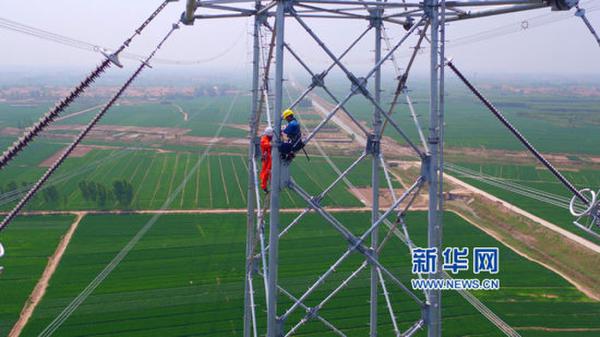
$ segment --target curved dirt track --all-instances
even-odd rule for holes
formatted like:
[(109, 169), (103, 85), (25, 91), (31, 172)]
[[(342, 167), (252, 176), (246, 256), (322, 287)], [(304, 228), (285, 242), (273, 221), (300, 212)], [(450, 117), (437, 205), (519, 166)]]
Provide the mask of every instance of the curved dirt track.
[(480, 195), (492, 201), (500, 204), (513, 212), (528, 218), (576, 243), (581, 245), (595, 252), (600, 254), (600, 246), (588, 240), (549, 222), (534, 215), (516, 206), (479, 189), (460, 180), (444, 172), (444, 177), (450, 181), (472, 192)]

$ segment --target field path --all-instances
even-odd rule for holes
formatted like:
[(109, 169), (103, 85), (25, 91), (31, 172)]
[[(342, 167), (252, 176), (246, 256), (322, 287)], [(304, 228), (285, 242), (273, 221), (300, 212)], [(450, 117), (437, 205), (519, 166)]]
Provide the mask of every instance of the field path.
[(444, 173), (444, 177), (450, 181), (472, 192), (480, 195), (492, 201), (500, 204), (513, 212), (530, 219), (543, 226), (563, 236), (568, 239), (589, 249), (597, 253), (600, 253), (600, 246), (588, 240), (547, 221), (532, 214), (514, 205), (492, 195), (446, 173)]
[(102, 108), (104, 105), (105, 104), (100, 104), (86, 109), (63, 116), (55, 119), (55, 122), (57, 122), (70, 118), (83, 114), (96, 109)]
[[(154, 209), (132, 210), (84, 210), (62, 211), (24, 211), (19, 214), (25, 216), (44, 215), (76, 215), (80, 214), (85, 215), (118, 215), (141, 214), (226, 214), (244, 214), (247, 212), (247, 208), (214, 208), (212, 209), (170, 209), (164, 210)], [(329, 212), (335, 213), (344, 212), (356, 212), (371, 211), (371, 207), (325, 207), (324, 209)], [(304, 211), (304, 208), (283, 208), (279, 211), (283, 213), (296, 213)], [(424, 209), (416, 207), (415, 210), (424, 210)], [(384, 211), (387, 209), (382, 207), (380, 210)], [(0, 215), (5, 215), (5, 212), (0, 212)]]
[[(450, 181), (474, 193), (481, 195), (490, 200), (501, 204), (510, 210), (520, 215), (530, 219), (574, 242), (584, 246), (589, 249), (600, 254), (600, 246), (584, 238), (534, 215), (518, 207), (492, 195), (446, 173), (444, 173), (444, 177)], [(339, 113), (332, 119), (341, 129), (350, 134), (355, 136), (358, 143), (362, 145), (366, 144), (364, 137), (360, 137), (359, 131), (355, 130), (355, 126), (348, 122), (342, 118), (335, 118)], [(325, 115), (329, 112), (327, 103), (315, 94), (308, 95), (316, 109), (321, 115)], [(293, 87), (297, 85), (295, 82), (292, 82)]]
[(523, 252), (517, 247), (511, 244), (500, 235), (494, 231), (489, 229), (475, 221), (470, 217), (462, 212), (454, 209), (448, 210), (454, 213), (472, 225), (478, 228), (504, 245), (520, 256), (528, 260), (541, 265), (547, 269), (559, 275), (573, 285), (580, 291), (590, 298), (596, 301), (600, 300), (599, 296), (594, 291), (589, 289), (584, 285), (580, 283), (574, 278), (540, 259), (537, 259)]
[(8, 336), (9, 337), (18, 337), (29, 320), (38, 304), (40, 303), (47, 289), (50, 280), (57, 268), (75, 232), (79, 224), (85, 215), (85, 212), (72, 212), (77, 216), (60, 242), (54, 254), (50, 257), (47, 265), (41, 277), (33, 290), (22, 311), (18, 320), (13, 327)]

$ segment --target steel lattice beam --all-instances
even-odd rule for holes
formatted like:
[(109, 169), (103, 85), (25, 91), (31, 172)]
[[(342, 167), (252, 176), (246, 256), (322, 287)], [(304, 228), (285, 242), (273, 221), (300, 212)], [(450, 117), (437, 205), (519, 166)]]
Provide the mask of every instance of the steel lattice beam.
[[(475, 0), (471, 1), (417, 0), (396, 1), (364, 0), (278, 0), (274, 1), (248, 0), (188, 0), (186, 11), (182, 16), (190, 24), (199, 19), (237, 18), (254, 17), (253, 97), (249, 153), (248, 224), (247, 267), (244, 336), (257, 335), (252, 282), (254, 274), (264, 278), (267, 306), (267, 337), (292, 336), (312, 319), (318, 320), (337, 335), (346, 336), (343, 331), (324, 318), (323, 307), (363, 270), (370, 269), (370, 337), (378, 336), (377, 308), (378, 296), (383, 293), (396, 336), (413, 336), (419, 329), (426, 328), (430, 337), (441, 337), (441, 291), (424, 292), (424, 300), (412, 293), (378, 259), (378, 251), (396, 236), (411, 249), (415, 247), (410, 239), (404, 217), (421, 191), (429, 191), (428, 246), (442, 248), (443, 175), (445, 23), (450, 22), (549, 7), (560, 10), (569, 9), (575, 5), (566, 0)], [(268, 221), (269, 243), (264, 244), (264, 229), (267, 224), (265, 211), (261, 208), (257, 186), (256, 137), (261, 114), (267, 106), (267, 119), (277, 131), (281, 126), (281, 112), (286, 108), (295, 108), (303, 100), (311, 97), (316, 88), (321, 88), (335, 104), (305, 139), (307, 144), (319, 146), (315, 138), (340, 110), (367, 139), (365, 149), (359, 157), (343, 171), (336, 168), (338, 176), (320, 193), (312, 197), (290, 177), (288, 165), (279, 159), (278, 146), (281, 140), (276, 132), (273, 149), (273, 167)], [(349, 248), (302, 294), (294, 295), (277, 283), (279, 240), (296, 227), (302, 218), (314, 211), (336, 229), (349, 244)], [(371, 158), (371, 184), (372, 190), (371, 221), (367, 230), (356, 237), (320, 203), (339, 182), (347, 182), (347, 173), (367, 158)], [(383, 131), (388, 123), (399, 134), (422, 162), (422, 176), (400, 196), (396, 196), (386, 164), (384, 150), (379, 145)], [(423, 40), (430, 41), (430, 114), (428, 132), (423, 134), (412, 101), (405, 90), (411, 67)], [(366, 29), (340, 54), (334, 53), (309, 24), (308, 19), (364, 20)], [(418, 37), (417, 44), (405, 72), (399, 72), (395, 96), (389, 109), (384, 109), (381, 99), (381, 69), (385, 63), (391, 61), (397, 66), (394, 55), (409, 37)], [(332, 61), (321, 73), (313, 71), (300, 53), (292, 48), (286, 36), (285, 22), (293, 19)], [(306, 300), (354, 250), (364, 255), (364, 262), (317, 305), (311, 308), (305, 304)], [(422, 310), (422, 317), (404, 331), (397, 325), (389, 288), (384, 278), (407, 293)], [(375, 64), (362, 78), (352, 73), (344, 62), (344, 57), (372, 30), (374, 37)], [(310, 77), (308, 86), (287, 106), (283, 105), (284, 70), (284, 55), (288, 55), (303, 68)], [(279, 212), (281, 191), (288, 188), (297, 193), (306, 203), (306, 208), (289, 224), (280, 224)], [(418, 132), (418, 139), (413, 140), (391, 116), (401, 95), (405, 96), (409, 111)], [(346, 103), (357, 93), (366, 98), (373, 110), (372, 124), (370, 128), (360, 123), (346, 107)], [(335, 66), (346, 75), (352, 87), (346, 95), (337, 97), (325, 83), (325, 78)], [(379, 207), (379, 175), (382, 170), (394, 200), (393, 205), (382, 213)], [(408, 32), (393, 46), (388, 42), (384, 25), (403, 25)], [(268, 57), (262, 56), (259, 37), (266, 32), (273, 38)], [(293, 304), (283, 312), (278, 311), (278, 293), (290, 298)], [(307, 311), (298, 323), (286, 322), (298, 307)], [(389, 230), (381, 242), (378, 236), (379, 226), (385, 223)], [(270, 87), (268, 74), (271, 64), (275, 65), (274, 86)], [(393, 225), (386, 217), (398, 213), (398, 220)], [(382, 50), (382, 41), (385, 37), (388, 49)], [(260, 66), (262, 60), (265, 76), (261, 78)], [(269, 95), (273, 96), (274, 110), (269, 103)], [(431, 277), (446, 278), (441, 272)], [(262, 271), (258, 272), (258, 262), (262, 260)], [(371, 77), (374, 83), (366, 84)], [(402, 202), (407, 204), (399, 209)]]

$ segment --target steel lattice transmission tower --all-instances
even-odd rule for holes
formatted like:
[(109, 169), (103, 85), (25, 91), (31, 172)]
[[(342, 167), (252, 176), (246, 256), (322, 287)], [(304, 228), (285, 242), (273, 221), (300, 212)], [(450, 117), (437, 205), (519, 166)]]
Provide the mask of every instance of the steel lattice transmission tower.
[[(568, 10), (579, 5), (577, 0), (524, 0), (454, 1), (432, 0), (417, 1), (301, 0), (254, 1), (240, 0), (188, 0), (181, 21), (191, 26), (196, 20), (227, 19), (250, 17), (254, 18), (253, 49), (252, 113), (250, 120), (251, 141), (248, 150), (248, 199), (244, 336), (265, 335), (259, 329), (255, 309), (255, 288), (264, 286), (267, 311), (266, 336), (273, 337), (294, 335), (307, 321), (318, 320), (334, 333), (341, 336), (346, 334), (321, 316), (321, 309), (363, 270), (370, 269), (370, 336), (377, 336), (378, 296), (384, 294), (396, 336), (411, 336), (424, 327), (430, 337), (441, 336), (441, 291), (430, 291), (418, 296), (377, 259), (381, 243), (378, 237), (379, 228), (391, 214), (398, 214), (403, 231), (398, 236), (413, 248), (402, 218), (422, 189), (428, 188), (428, 246), (442, 249), (444, 86), (446, 64), (515, 135), (521, 135), (470, 83), (455, 66), (445, 58), (445, 24), (450, 22), (550, 7), (554, 10)], [(305, 134), (306, 146), (316, 143), (315, 136), (337, 114), (343, 114), (364, 141), (364, 151), (353, 164), (343, 170), (327, 189), (318, 195), (310, 195), (290, 175), (289, 164), (280, 159), (277, 146), (282, 141), (276, 131), (273, 144), (273, 163), (268, 222), (257, 184), (257, 175), (259, 155), (257, 136), (262, 116), (277, 131), (282, 127), (281, 111), (295, 107), (316, 88), (322, 89), (335, 104), (316, 127)], [(348, 243), (348, 249), (340, 254), (340, 258), (301, 294), (292, 294), (278, 284), (279, 252), (279, 239), (308, 212), (315, 212), (328, 222)], [(408, 66), (399, 75), (391, 109), (385, 109), (381, 100), (382, 82), (382, 66), (387, 62), (395, 62), (394, 55), (399, 49), (408, 47), (407, 39), (416, 36), (419, 45), (429, 43), (430, 73), (429, 125), (427, 134), (422, 134), (417, 117), (413, 115), (421, 140), (414, 140), (407, 136), (404, 125), (400, 125), (390, 117), (399, 95), (405, 95), (406, 84), (418, 47), (414, 50)], [(371, 160), (372, 218), (367, 230), (357, 236), (321, 204), (322, 199), (363, 160)], [(393, 205), (381, 212), (378, 203), (381, 171), (387, 175), (381, 142), (383, 129), (388, 125), (396, 131), (421, 162), (421, 175), (401, 196), (394, 196)], [(342, 54), (336, 55), (311, 27), (307, 20), (336, 19), (333, 24), (342, 32), (344, 23), (351, 20), (364, 22), (365, 29)], [(286, 24), (293, 20), (302, 28), (306, 38), (314, 41), (330, 59), (332, 65), (323, 71), (313, 70), (288, 42)], [(310, 307), (304, 303), (332, 274), (339, 265), (356, 251), (364, 256), (364, 263), (316, 306)], [(400, 288), (421, 310), (421, 317), (407, 329), (400, 331), (387, 290), (390, 286)], [(284, 59), (296, 62), (310, 75), (310, 84), (288, 107), (284, 103)], [(375, 59), (371, 68), (366, 74), (354, 74), (342, 60), (349, 51), (357, 49), (357, 43), (367, 34), (373, 34)], [(291, 224), (282, 224), (280, 218), (280, 196), (283, 189), (289, 189), (306, 202), (306, 208)], [(355, 95), (363, 96), (373, 108), (371, 126), (365, 128), (344, 105)], [(326, 85), (327, 75), (336, 66), (348, 79), (350, 91), (339, 97)], [(596, 204), (595, 197), (589, 200), (578, 191), (524, 139), (519, 138), (575, 195), (581, 202)], [(386, 39), (384, 26), (399, 25), (405, 29), (405, 35), (392, 44)], [(519, 335), (498, 318), (489, 313), (489, 317), (507, 336)], [(289, 321), (290, 315), (298, 310), (305, 310), (305, 316), (298, 322)], [(279, 307), (281, 295), (289, 298), (293, 304), (287, 308)], [(438, 260), (438, 272), (430, 277), (441, 279), (446, 277)], [(270, 42), (268, 48), (263, 45), (269, 36)], [(388, 47), (381, 46), (385, 39)], [(370, 47), (364, 54), (373, 52)]]

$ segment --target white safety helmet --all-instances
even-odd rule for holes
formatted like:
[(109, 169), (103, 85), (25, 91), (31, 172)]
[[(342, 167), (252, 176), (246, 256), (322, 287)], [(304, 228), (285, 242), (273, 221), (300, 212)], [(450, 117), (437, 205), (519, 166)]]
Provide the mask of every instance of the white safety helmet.
[(265, 129), (263, 134), (267, 136), (271, 136), (272, 137), (274, 133), (274, 131), (272, 127), (269, 127), (265, 128)]

